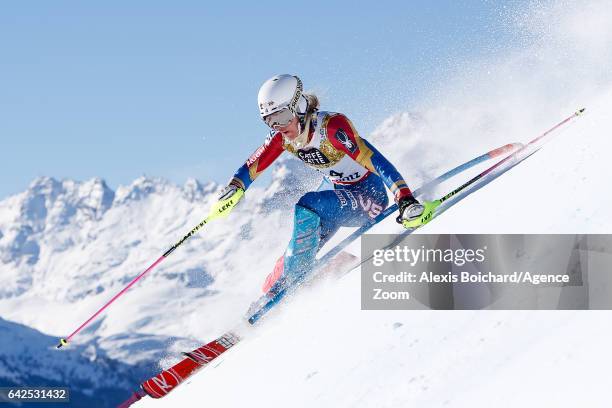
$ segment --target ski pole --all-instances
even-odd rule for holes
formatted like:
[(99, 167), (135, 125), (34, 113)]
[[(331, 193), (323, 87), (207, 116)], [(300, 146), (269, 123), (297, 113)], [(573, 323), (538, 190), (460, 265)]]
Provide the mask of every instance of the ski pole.
[[(581, 115), (586, 110), (583, 108), (578, 110), (571, 115), (537, 137), (533, 139), (525, 145), (521, 147), (513, 153), (493, 165), (447, 194), (434, 201), (425, 203), (427, 209), (427, 205), (431, 211), (426, 211), (428, 214), (421, 218), (420, 224), (424, 224), (433, 218), (434, 211), (444, 202), (473, 184), (484, 177), (491, 173), (496, 169), (514, 159), (522, 153), (527, 152), (529, 148), (534, 147), (548, 135), (574, 118)], [(536, 150), (530, 154), (535, 153)]]
[[(439, 202), (437, 206), (474, 183), (514, 157), (542, 140), (548, 135), (571, 120), (584, 113), (585, 107), (578, 110), (571, 115), (529, 142), (525, 145), (516, 143), (500, 147), (482, 155), (451, 170), (428, 183), (421, 188), (414, 191), (414, 195), (418, 196), (425, 190), (432, 185), (443, 181), (459, 173), (459, 172), (475, 165), (490, 158), (497, 157), (510, 151), (514, 150), (511, 154), (506, 157), (459, 187), (432, 203)], [(393, 204), (380, 213), (375, 219), (359, 228), (346, 238), (334, 248), (324, 255), (319, 261), (326, 262), (340, 252), (353, 241), (393, 213), (398, 209), (397, 204)]]
[(512, 154), (501, 160), (490, 167), (455, 189), (444, 196), (434, 201), (437, 204), (436, 207), (453, 196), (457, 194), (487, 175), (497, 168), (515, 158), (520, 154), (527, 151), (531, 147), (533, 147), (545, 137), (574, 118), (581, 115), (586, 109), (582, 108), (573, 113), (573, 114), (532, 140)]
[(223, 218), (229, 215), (230, 210), (240, 201), (244, 194), (244, 190), (238, 189), (236, 193), (230, 198), (218, 202), (212, 207), (208, 216), (197, 225), (188, 233), (170, 248), (154, 262), (144, 271), (135, 277), (132, 281), (113, 297), (96, 312), (68, 336), (60, 339), (59, 344), (55, 347), (59, 348), (68, 344), (71, 339), (106, 309), (112, 303), (126, 292), (137, 282), (160, 263), (167, 258), (170, 254), (201, 229), (205, 225), (211, 221), (218, 218)]

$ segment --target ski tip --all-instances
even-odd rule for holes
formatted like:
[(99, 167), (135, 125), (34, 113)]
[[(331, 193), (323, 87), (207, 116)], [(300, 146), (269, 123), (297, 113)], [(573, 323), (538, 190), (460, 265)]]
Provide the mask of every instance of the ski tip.
[(68, 344), (67, 340), (63, 338), (61, 340), (60, 338), (59, 344), (55, 347), (58, 349), (59, 349), (64, 346)]
[(140, 390), (133, 392), (129, 399), (128, 399), (118, 406), (117, 408), (127, 408), (144, 397), (146, 394), (143, 390)]

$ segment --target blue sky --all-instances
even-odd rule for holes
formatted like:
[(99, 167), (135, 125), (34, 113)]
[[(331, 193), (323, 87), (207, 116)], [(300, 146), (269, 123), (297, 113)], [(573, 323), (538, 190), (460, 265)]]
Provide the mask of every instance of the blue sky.
[(348, 114), (363, 135), (374, 129), (379, 122), (394, 112), (418, 109), (419, 99), (429, 90), (451, 79), (460, 62), (499, 52), (513, 39), (505, 21), (507, 14), (525, 2), (462, 1), (440, 0), (433, 2), (400, 1), (362, 2), (253, 2), (223, 6), (194, 1), (77, 2), (73, 1), (4, 2), (0, 15), (0, 136), (1, 144), (0, 199), (25, 189), (33, 178), (42, 175), (83, 180), (100, 175), (113, 189), (141, 175), (160, 176), (182, 184), (187, 177), (225, 182), (263, 140), (268, 130), (259, 118), (256, 103), (257, 90), (263, 81), (277, 73), (300, 74), (307, 90), (320, 92), (323, 108)]

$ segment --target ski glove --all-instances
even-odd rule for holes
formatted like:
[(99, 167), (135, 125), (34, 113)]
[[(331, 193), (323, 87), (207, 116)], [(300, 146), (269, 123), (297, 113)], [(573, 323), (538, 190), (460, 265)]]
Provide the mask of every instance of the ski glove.
[(420, 227), (420, 226), (425, 224), (431, 220), (433, 212), (437, 206), (434, 202), (430, 202), (426, 201), (422, 204), (412, 196), (406, 196), (399, 199), (397, 204), (400, 214), (396, 219), (397, 222), (403, 225), (407, 229)]
[(244, 196), (244, 190), (238, 187), (233, 184), (229, 184), (220, 192), (217, 203), (215, 203), (211, 209), (210, 213), (210, 217), (214, 218), (221, 217), (226, 217), (233, 209)]

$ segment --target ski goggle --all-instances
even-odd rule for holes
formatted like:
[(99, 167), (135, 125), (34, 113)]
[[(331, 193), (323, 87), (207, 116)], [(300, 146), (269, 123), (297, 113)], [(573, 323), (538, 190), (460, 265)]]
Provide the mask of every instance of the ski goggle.
[(266, 116), (263, 119), (266, 124), (271, 128), (276, 130), (276, 129), (285, 127), (292, 121), (295, 116), (292, 110), (287, 107), (283, 109)]

